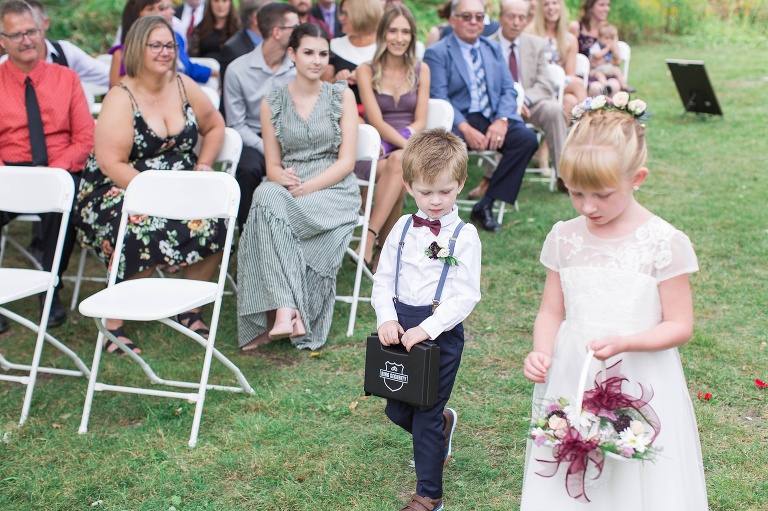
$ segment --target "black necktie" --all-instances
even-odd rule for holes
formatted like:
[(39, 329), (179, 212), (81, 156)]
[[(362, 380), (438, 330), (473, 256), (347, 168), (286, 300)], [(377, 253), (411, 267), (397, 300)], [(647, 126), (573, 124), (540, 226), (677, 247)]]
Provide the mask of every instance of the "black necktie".
[(420, 227), (424, 226), (428, 227), (431, 231), (433, 235), (438, 236), (441, 228), (441, 224), (439, 220), (429, 220), (418, 216), (414, 214), (412, 215), (413, 219), (413, 223), (414, 227)]
[(42, 120), (37, 97), (29, 75), (25, 80), (25, 103), (28, 119), (28, 125), (33, 166), (48, 166), (48, 157)]

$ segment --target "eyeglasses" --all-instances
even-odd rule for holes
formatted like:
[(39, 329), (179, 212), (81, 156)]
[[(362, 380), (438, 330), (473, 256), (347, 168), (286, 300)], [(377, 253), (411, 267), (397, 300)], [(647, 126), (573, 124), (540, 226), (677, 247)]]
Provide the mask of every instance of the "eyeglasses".
[(346, 17), (348, 16), (348, 11), (344, 10), (340, 10), (339, 13), (339, 17), (343, 16)]
[(485, 19), (485, 13), (464, 13), (458, 14), (458, 12), (455, 16), (465, 22), (469, 23), (474, 20), (478, 23), (483, 23)]
[(25, 32), (21, 32), (9, 34), (0, 33), (3, 36), (9, 39), (12, 43), (17, 44), (21, 43), (26, 36), (30, 41), (35, 41), (39, 39), (41, 35), (41, 30), (38, 28), (35, 29), (31, 29)]
[(297, 24), (289, 26), (277, 26), (278, 29), (290, 29), (292, 30), (298, 28), (300, 25), (300, 23), (297, 23)]
[(149, 47), (151, 54), (161, 54), (163, 49), (167, 50), (168, 54), (175, 54), (177, 46), (176, 43), (172, 43), (164, 44), (157, 42), (152, 43), (147, 43), (146, 46)]

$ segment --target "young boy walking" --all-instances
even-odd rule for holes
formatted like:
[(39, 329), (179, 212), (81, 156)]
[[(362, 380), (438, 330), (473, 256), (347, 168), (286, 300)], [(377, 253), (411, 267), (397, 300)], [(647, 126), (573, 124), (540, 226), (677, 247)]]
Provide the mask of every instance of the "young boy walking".
[(467, 145), (454, 134), (441, 130), (426, 130), (412, 136), (405, 148), (402, 159), (404, 184), (420, 210), (415, 214), (402, 216), (394, 226), (383, 247), (373, 287), (372, 304), (376, 312), (379, 340), (385, 346), (402, 343), (408, 351), (419, 342), (432, 339), (440, 348), (438, 399), (434, 407), (426, 410), (395, 400), (387, 400), (385, 413), (396, 424), (412, 434), (415, 468), (418, 481), (415, 494), (401, 511), (438, 511), (443, 509), (443, 470), (451, 454), (451, 444), (458, 414), (452, 408), (446, 408), (460, 363), (464, 342), (462, 321), (469, 315), (480, 299), (481, 242), (474, 226), (460, 220), (455, 202), (467, 179)]

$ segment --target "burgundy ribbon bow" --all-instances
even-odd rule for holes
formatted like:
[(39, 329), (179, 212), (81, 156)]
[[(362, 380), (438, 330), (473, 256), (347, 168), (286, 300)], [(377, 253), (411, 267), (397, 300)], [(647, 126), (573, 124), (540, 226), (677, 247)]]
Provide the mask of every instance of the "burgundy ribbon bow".
[(440, 234), (441, 224), (439, 220), (431, 220), (414, 215), (416, 214), (412, 215), (414, 227), (421, 227), (425, 226), (429, 228), (432, 233), (436, 236)]
[(623, 409), (631, 408), (637, 411), (645, 420), (654, 431), (651, 441), (655, 440), (660, 432), (660, 422), (657, 415), (649, 404), (654, 394), (652, 390), (644, 388), (642, 384), (638, 383), (641, 391), (641, 397), (636, 398), (621, 392), (622, 383), (629, 380), (620, 372), (621, 359), (606, 370), (602, 383), (597, 383), (601, 373), (597, 374), (595, 380), (595, 388), (584, 393), (582, 409), (598, 416), (606, 417), (612, 420), (616, 419), (614, 412)]
[(555, 461), (536, 459), (546, 467), (536, 474), (545, 477), (552, 477), (557, 473), (561, 463), (569, 463), (566, 473), (565, 485), (568, 495), (578, 501), (585, 503), (590, 502), (586, 494), (584, 481), (588, 464), (591, 461), (597, 469), (596, 479), (601, 475), (604, 464), (604, 458), (602, 452), (598, 447), (600, 437), (595, 437), (590, 440), (583, 440), (578, 430), (570, 427), (561, 444), (552, 447), (552, 454)]

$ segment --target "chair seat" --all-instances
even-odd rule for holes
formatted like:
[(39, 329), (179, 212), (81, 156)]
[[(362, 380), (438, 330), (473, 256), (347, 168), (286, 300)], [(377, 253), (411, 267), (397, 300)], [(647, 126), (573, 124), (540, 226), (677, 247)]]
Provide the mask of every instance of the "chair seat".
[(95, 294), (81, 302), (78, 310), (85, 316), (99, 318), (109, 318), (140, 321), (149, 321), (167, 318), (214, 301), (218, 287), (216, 283), (172, 278), (145, 278), (122, 282)]
[(3, 304), (44, 292), (48, 289), (48, 284), (51, 276), (50, 272), (27, 269), (5, 268), (0, 268), (0, 304)]

